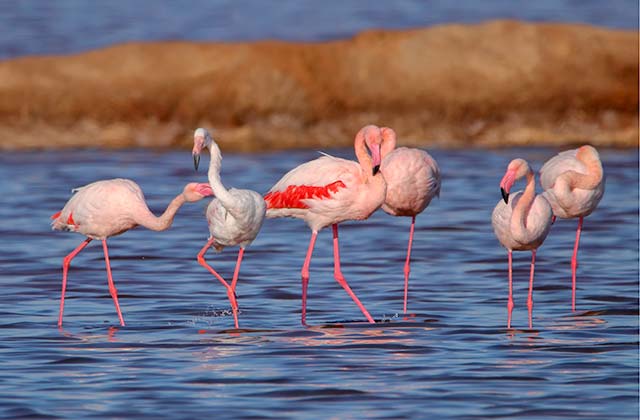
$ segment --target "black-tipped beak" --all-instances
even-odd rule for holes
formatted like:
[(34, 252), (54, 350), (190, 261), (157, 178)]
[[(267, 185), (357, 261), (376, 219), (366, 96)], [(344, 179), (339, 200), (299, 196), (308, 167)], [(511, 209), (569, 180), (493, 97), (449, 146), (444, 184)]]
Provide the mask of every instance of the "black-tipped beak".
[(373, 174), (374, 176), (378, 173), (380, 169), (380, 165), (377, 165), (373, 167)]
[(199, 166), (200, 156), (199, 154), (195, 154), (193, 155), (194, 163), (194, 167), (197, 172)]
[(501, 189), (501, 194), (503, 199), (506, 204), (508, 204), (508, 201), (509, 193), (507, 192), (502, 188)]

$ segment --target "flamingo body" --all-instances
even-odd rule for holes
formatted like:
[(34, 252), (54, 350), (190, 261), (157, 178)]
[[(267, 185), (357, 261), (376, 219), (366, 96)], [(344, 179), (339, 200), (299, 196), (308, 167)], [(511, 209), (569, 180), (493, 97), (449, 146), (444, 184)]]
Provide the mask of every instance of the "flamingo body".
[(526, 236), (519, 236), (512, 231), (511, 221), (514, 209), (522, 197), (523, 191), (519, 191), (514, 194), (509, 196), (509, 202), (507, 205), (502, 199), (498, 202), (492, 214), (492, 224), (495, 234), (499, 241), (507, 250), (514, 251), (523, 251), (536, 249), (542, 245), (550, 230), (551, 224), (552, 210), (547, 200), (542, 195), (537, 195), (532, 203), (525, 223), (527, 227)]
[(413, 217), (424, 211), (435, 196), (439, 196), (441, 183), (440, 170), (435, 160), (425, 151), (413, 148), (400, 147), (392, 151), (383, 158), (381, 168), (387, 184), (386, 198), (381, 208), (387, 213), (394, 216), (406, 216)]
[(387, 186), (380, 175), (373, 182), (369, 182), (368, 176), (357, 162), (330, 156), (324, 156), (305, 163), (293, 169), (281, 178), (264, 197), (267, 204), (267, 218), (290, 217), (303, 219), (313, 231), (318, 231), (327, 226), (349, 220), (363, 220), (369, 217), (384, 201)]
[[(591, 155), (592, 162), (586, 161), (577, 154), (580, 149), (564, 151), (547, 161), (540, 170), (540, 182), (544, 191), (544, 195), (551, 205), (555, 216), (563, 218), (586, 217), (594, 211), (604, 194), (604, 177), (602, 173), (602, 167), (596, 150), (590, 146), (584, 146), (584, 150)], [(585, 177), (595, 177), (594, 185), (584, 188), (571, 185), (571, 179), (566, 179), (572, 172)]]
[(224, 247), (237, 246), (244, 248), (248, 247), (256, 238), (262, 226), (266, 209), (266, 205), (264, 200), (260, 194), (251, 190), (233, 188), (229, 190), (229, 194), (238, 206), (244, 209), (244, 211), (231, 213), (220, 200), (214, 198), (207, 207), (206, 216), (211, 237), (214, 240), (212, 244), (217, 251), (221, 251)]
[(112, 179), (99, 181), (74, 189), (74, 193), (61, 211), (56, 214), (52, 224), (52, 229), (77, 232), (94, 239), (102, 239), (123, 233), (139, 224), (138, 218), (149, 213), (142, 190), (135, 182), (127, 179)]

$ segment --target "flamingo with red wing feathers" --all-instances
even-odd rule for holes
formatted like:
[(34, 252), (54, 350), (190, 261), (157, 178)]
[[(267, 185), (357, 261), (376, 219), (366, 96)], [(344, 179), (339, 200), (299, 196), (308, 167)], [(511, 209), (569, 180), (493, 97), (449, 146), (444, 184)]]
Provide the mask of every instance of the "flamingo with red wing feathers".
[(351, 297), (371, 324), (374, 320), (352, 290), (341, 271), (338, 236), (338, 224), (348, 220), (365, 220), (381, 206), (385, 199), (386, 185), (384, 178), (380, 172), (382, 139), (379, 127), (370, 124), (362, 128), (356, 135), (354, 144), (355, 152), (358, 162), (329, 156), (324, 156), (305, 163), (293, 169), (281, 178), (264, 197), (267, 204), (267, 218), (290, 217), (302, 219), (307, 223), (312, 232), (301, 274), (302, 282), (302, 324), (306, 326), (306, 303), (309, 278), (309, 267), (317, 235), (320, 230), (331, 225), (333, 230), (334, 278)]

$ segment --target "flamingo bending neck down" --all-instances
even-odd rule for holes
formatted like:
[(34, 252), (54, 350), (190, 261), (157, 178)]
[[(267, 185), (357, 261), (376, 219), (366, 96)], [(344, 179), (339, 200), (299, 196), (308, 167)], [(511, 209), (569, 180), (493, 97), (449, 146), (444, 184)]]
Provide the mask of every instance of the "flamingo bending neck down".
[(208, 184), (189, 183), (185, 186), (182, 193), (174, 198), (160, 217), (156, 217), (147, 207), (142, 190), (135, 182), (127, 179), (112, 179), (98, 181), (76, 189), (74, 194), (60, 211), (52, 216), (52, 229), (69, 231), (81, 233), (88, 238), (63, 259), (63, 277), (58, 326), (62, 325), (65, 295), (68, 269), (72, 259), (94, 239), (98, 239), (102, 241), (110, 293), (113, 299), (121, 326), (125, 325), (118, 301), (117, 292), (112, 278), (106, 238), (121, 234), (139, 225), (155, 231), (164, 231), (170, 227), (179, 208), (186, 202), (196, 202), (213, 193)]
[[(238, 307), (235, 291), (245, 248), (253, 242), (260, 230), (264, 220), (266, 209), (266, 205), (261, 195), (255, 191), (242, 189), (233, 189), (227, 190), (221, 182), (220, 175), (222, 157), (219, 147), (205, 128), (198, 128), (194, 134), (194, 144), (192, 152), (194, 159), (194, 166), (197, 171), (201, 152), (204, 147), (209, 148), (211, 157), (208, 173), (209, 183), (215, 196), (207, 208), (206, 215), (210, 232), (210, 236), (207, 242), (198, 254), (197, 259), (199, 263), (213, 274), (225, 287), (233, 312), (235, 328), (239, 328), (238, 319)], [(205, 252), (213, 246), (219, 252), (225, 247), (237, 245), (240, 247), (233, 276), (230, 284), (210, 266), (204, 259)]]
[(407, 314), (408, 282), (410, 271), (410, 262), (416, 216), (426, 209), (432, 199), (440, 194), (441, 180), (439, 167), (436, 162), (426, 151), (414, 148), (408, 148), (404, 147), (396, 148), (397, 137), (395, 131), (387, 127), (381, 127), (383, 142), (381, 149), (382, 160), (381, 169), (387, 185), (386, 199), (382, 207), (383, 211), (393, 216), (407, 216), (412, 218), (407, 249), (404, 271), (404, 293), (403, 312)]
[[(318, 232), (331, 224), (333, 230), (334, 278), (351, 297), (371, 324), (374, 320), (349, 286), (341, 271), (338, 238), (338, 223), (349, 220), (365, 220), (383, 204), (386, 192), (385, 180), (379, 170), (381, 162), (380, 146), (382, 141), (379, 126), (369, 125), (362, 128), (356, 135), (354, 145), (357, 162), (329, 156), (324, 156), (305, 163), (293, 169), (282, 177), (265, 196), (268, 218), (287, 217), (299, 218), (307, 223), (312, 232), (301, 274), (302, 284), (302, 309), (301, 318), (302, 324), (306, 326), (306, 303), (310, 261)], [(366, 151), (370, 149), (371, 155)]]
[[(500, 242), (508, 251), (508, 278), (509, 286), (507, 327), (511, 329), (511, 318), (514, 305), (513, 300), (512, 275), (512, 251), (521, 251), (530, 250), (532, 255), (527, 305), (529, 314), (529, 328), (532, 328), (532, 315), (533, 301), (532, 296), (536, 251), (543, 243), (551, 226), (552, 211), (550, 205), (543, 196), (535, 194), (535, 177), (527, 162), (522, 159), (514, 159), (508, 166), (507, 170), (500, 184), (503, 201), (499, 201), (492, 214), (492, 223), (495, 234)], [(515, 181), (526, 176), (527, 182), (524, 192), (520, 191), (510, 196), (511, 188)]]
[(576, 311), (576, 285), (577, 255), (580, 237), (583, 224), (583, 219), (594, 211), (603, 196), (605, 181), (602, 164), (597, 151), (593, 146), (586, 145), (579, 148), (559, 153), (544, 164), (540, 171), (540, 181), (544, 190), (543, 194), (553, 209), (554, 217), (565, 218), (579, 218), (571, 263), (572, 273), (572, 310)]

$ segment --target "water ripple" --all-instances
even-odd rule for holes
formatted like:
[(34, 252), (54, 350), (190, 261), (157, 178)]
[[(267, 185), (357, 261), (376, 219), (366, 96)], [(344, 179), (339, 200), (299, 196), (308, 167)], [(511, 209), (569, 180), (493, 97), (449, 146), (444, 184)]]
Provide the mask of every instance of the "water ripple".
[[(578, 312), (570, 310), (570, 262), (576, 221), (558, 221), (537, 256), (533, 330), (527, 326), (528, 255), (514, 255), (514, 329), (506, 329), (506, 254), (494, 238), (489, 221), (491, 209), (500, 198), (497, 183), (510, 156), (528, 157), (536, 168), (557, 150), (536, 148), (501, 151), (431, 151), (440, 164), (446, 184), (442, 194), (417, 221), (410, 286), (409, 314), (402, 315), (403, 268), (409, 219), (392, 218), (379, 211), (364, 223), (344, 223), (340, 239), (344, 276), (378, 322), (370, 326), (333, 277), (331, 232), (320, 232), (311, 267), (307, 327), (300, 326), (300, 271), (310, 233), (304, 224), (294, 220), (269, 220), (245, 256), (238, 285), (241, 329), (236, 330), (224, 288), (194, 259), (208, 235), (201, 202), (183, 207), (170, 231), (159, 233), (137, 229), (110, 240), (113, 273), (127, 326), (120, 328), (108, 290), (101, 248), (93, 243), (73, 261), (70, 271), (63, 330), (56, 327), (63, 257), (83, 239), (78, 235), (50, 231), (48, 217), (64, 203), (72, 187), (115, 174), (135, 178), (158, 213), (187, 182), (205, 179), (191, 170), (188, 155), (130, 150), (97, 155), (95, 151), (24, 153), (6, 153), (0, 156), (0, 176), (21, 181), (0, 185), (6, 201), (0, 212), (0, 263), (2, 267), (0, 305), (0, 418), (189, 418), (215, 415), (221, 418), (446, 418), (477, 419), (507, 417), (635, 419), (638, 412), (638, 188), (637, 156), (620, 150), (601, 151), (608, 177), (607, 192), (597, 211), (585, 220), (578, 278)], [(308, 158), (306, 151), (251, 156), (253, 166), (263, 177), (244, 172), (245, 155), (225, 155), (225, 183), (265, 192), (284, 171)], [(232, 275), (237, 250), (208, 254), (208, 261), (225, 276)]]

